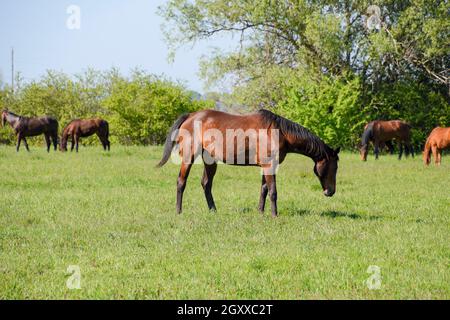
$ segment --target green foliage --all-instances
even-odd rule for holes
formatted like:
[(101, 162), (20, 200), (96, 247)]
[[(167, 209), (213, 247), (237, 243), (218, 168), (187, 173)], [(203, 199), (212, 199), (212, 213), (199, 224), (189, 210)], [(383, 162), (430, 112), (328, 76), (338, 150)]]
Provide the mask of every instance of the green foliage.
[(361, 112), (360, 101), (360, 82), (358, 78), (348, 80), (344, 78), (333, 79), (331, 78), (323, 78), (319, 83), (302, 77), (295, 80), (291, 87), (287, 92), (285, 100), (280, 103), (278, 107), (280, 112), (288, 118), (296, 121), (306, 127), (309, 128), (328, 143), (334, 146), (351, 146), (355, 144), (365, 123), (365, 115)]
[(175, 119), (182, 113), (191, 112), (204, 108), (212, 107), (211, 102), (199, 101), (192, 101), (192, 97), (178, 85), (172, 83), (140, 72), (134, 72), (130, 80), (120, 78), (116, 79), (112, 82), (110, 95), (104, 101), (103, 106), (112, 114), (110, 118), (113, 135), (118, 142), (125, 144), (135, 143), (144, 144), (153, 144), (162, 143), (165, 139), (166, 134)]
[[(223, 84), (231, 86), (230, 94), (223, 95), (222, 99), (228, 106), (237, 106), (241, 109), (272, 108), (308, 127), (330, 143), (353, 147), (361, 134), (364, 122), (377, 119), (404, 119), (414, 125), (414, 143), (420, 146), (433, 127), (439, 125), (450, 126), (449, 109), (450, 93), (449, 88), (450, 36), (449, 1), (422, 0), (402, 1), (385, 0), (373, 1), (316, 1), (298, 0), (294, 1), (248, 0), (169, 0), (161, 9), (161, 14), (166, 20), (166, 40), (173, 50), (183, 44), (194, 44), (199, 41), (221, 36), (234, 36), (240, 40), (237, 46), (228, 51), (215, 50), (202, 59), (201, 75), (209, 86)], [(379, 25), (372, 31), (366, 22), (374, 12), (368, 12), (369, 5), (376, 5), (380, 8)]]
[[(63, 73), (50, 71), (39, 80), (28, 83), (20, 83), (14, 95), (7, 93), (7, 87), (0, 92), (1, 105), (20, 115), (29, 116), (47, 115), (54, 116), (59, 122), (61, 131), (66, 124), (77, 118), (85, 118), (100, 117), (110, 122), (111, 141), (126, 144), (155, 144), (164, 142), (166, 132), (175, 119), (182, 113), (190, 112), (200, 109), (213, 107), (213, 103), (209, 101), (194, 101), (191, 94), (182, 86), (162, 78), (151, 75), (136, 69), (129, 78), (121, 76), (116, 69), (105, 72), (100, 72), (93, 70), (88, 70), (82, 74), (71, 77)], [(13, 143), (14, 135), (8, 125), (0, 130), (0, 141)], [(83, 139), (83, 144), (97, 143), (96, 138)], [(39, 143), (44, 140), (38, 138)]]
[(450, 105), (441, 94), (430, 90), (425, 85), (416, 83), (404, 82), (398, 82), (391, 85), (384, 85), (378, 93), (371, 96), (371, 100), (366, 110), (369, 119), (379, 119), (383, 120), (396, 119), (404, 120), (411, 124), (413, 128), (413, 143), (417, 146), (421, 148), (432, 129), (438, 126), (450, 126)]

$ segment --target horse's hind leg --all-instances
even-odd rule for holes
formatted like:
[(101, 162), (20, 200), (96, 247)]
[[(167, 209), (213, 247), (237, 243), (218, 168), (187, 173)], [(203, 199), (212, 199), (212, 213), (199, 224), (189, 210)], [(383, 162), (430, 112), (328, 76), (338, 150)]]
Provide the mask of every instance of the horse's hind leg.
[(414, 148), (412, 144), (410, 142), (408, 145), (408, 148), (412, 158), (414, 158), (415, 154), (414, 153)]
[(58, 140), (58, 136), (56, 132), (55, 134), (54, 134), (51, 136), (54, 148), (54, 151), (57, 151)]
[(204, 170), (203, 175), (201, 182), (205, 195), (209, 210), (216, 211), (216, 208), (212, 194), (212, 187), (213, 179), (217, 169), (217, 165), (216, 163), (210, 164), (206, 164), (205, 162), (204, 166)]
[(182, 163), (179, 174), (177, 182), (177, 212), (179, 215), (182, 211), (182, 203), (183, 195), (186, 185), (187, 179), (189, 175), (190, 170), (192, 166), (192, 161), (189, 163)]
[(268, 189), (265, 177), (266, 176), (262, 175), (261, 191), (260, 195), (259, 208), (260, 213), (264, 213), (266, 198), (268, 193)]
[(392, 155), (394, 152), (394, 148), (391, 141), (389, 140), (385, 142), (385, 143), (389, 150), (390, 155)]
[(50, 150), (51, 143), (50, 138), (51, 137), (47, 134), (43, 135), (45, 136), (45, 139), (47, 147), (47, 152), (51, 151)]
[(101, 143), (104, 150), (105, 152), (107, 147), (106, 141), (103, 135), (99, 132), (97, 132), (97, 135)]
[(398, 159), (401, 160), (403, 152), (403, 147), (404, 147), (402, 143), (399, 143), (399, 154)]
[(17, 137), (16, 152), (18, 152), (20, 147), (20, 145), (22, 138), (21, 134), (19, 133)]

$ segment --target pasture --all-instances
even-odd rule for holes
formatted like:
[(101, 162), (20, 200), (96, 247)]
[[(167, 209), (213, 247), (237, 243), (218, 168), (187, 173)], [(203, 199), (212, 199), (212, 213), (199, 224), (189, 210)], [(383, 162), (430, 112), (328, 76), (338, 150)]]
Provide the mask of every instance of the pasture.
[[(110, 153), (104, 152), (101, 147), (82, 147), (79, 153), (46, 153), (43, 147), (32, 147), (29, 154), (23, 150), (17, 154), (13, 147), (0, 146), (0, 299), (33, 298), (80, 299), (84, 298), (165, 299), (324, 299), (411, 299), (450, 299), (450, 157), (444, 156), (441, 167), (424, 167), (420, 156), (400, 161), (394, 156), (382, 155), (377, 162), (371, 153), (366, 163), (361, 162), (357, 154), (341, 152), (337, 180), (337, 190), (334, 198), (323, 197), (319, 182), (312, 172), (313, 161), (300, 155), (289, 155), (277, 175), (279, 218), (271, 218), (268, 205), (263, 217), (257, 211), (260, 187), (259, 168), (219, 165), (213, 189), (218, 212), (209, 213), (200, 183), (203, 166), (194, 165), (187, 184), (182, 215), (175, 214), (175, 185), (179, 167), (171, 163), (160, 169), (154, 168), (162, 153), (162, 147), (124, 147), (113, 145)], [(68, 265), (78, 265), (81, 273), (81, 289), (67, 289)], [(369, 266), (379, 266), (381, 274), (378, 289), (369, 289), (366, 281), (372, 274), (367, 272)]]

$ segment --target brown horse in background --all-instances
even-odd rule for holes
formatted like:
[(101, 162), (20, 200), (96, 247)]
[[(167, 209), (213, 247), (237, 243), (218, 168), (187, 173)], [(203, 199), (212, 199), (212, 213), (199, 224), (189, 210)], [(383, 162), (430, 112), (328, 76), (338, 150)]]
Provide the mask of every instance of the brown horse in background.
[(26, 137), (38, 136), (39, 135), (44, 134), (48, 153), (50, 150), (51, 143), (52, 141), (56, 152), (58, 136), (58, 121), (54, 118), (48, 116), (36, 117), (26, 117), (15, 114), (7, 110), (3, 110), (1, 114), (1, 120), (3, 128), (7, 121), (13, 129), (17, 137), (16, 151), (18, 152), (20, 147), (21, 141), (23, 141), (27, 151), (29, 151), (29, 147), (27, 142)]
[(61, 139), (61, 145), (60, 147), (61, 151), (67, 151), (67, 142), (70, 136), (71, 140), (71, 150), (72, 152), (76, 144), (76, 152), (78, 152), (79, 146), (79, 141), (81, 137), (87, 137), (96, 134), (99, 138), (103, 146), (104, 150), (110, 150), (109, 131), (109, 125), (107, 121), (102, 119), (97, 118), (95, 119), (77, 119), (72, 121), (64, 128)]
[(423, 156), (424, 161), (425, 165), (429, 165), (431, 161), (431, 152), (435, 160), (435, 165), (440, 165), (441, 161), (442, 154), (442, 150), (450, 148), (450, 127), (445, 128), (443, 127), (435, 127), (432, 131), (426, 141)]
[[(197, 157), (201, 156), (204, 163), (204, 170), (201, 182), (209, 209), (215, 211), (216, 207), (211, 193), (214, 175), (219, 161), (229, 164), (249, 166), (258, 166), (262, 168), (262, 179), (259, 206), (260, 213), (264, 211), (267, 194), (270, 196), (272, 216), (277, 216), (277, 198), (276, 177), (272, 160), (276, 159), (277, 164), (281, 164), (285, 158), (287, 153), (297, 153), (310, 157), (314, 162), (314, 172), (320, 182), (325, 196), (331, 197), (336, 191), (336, 175), (338, 167), (338, 158), (339, 148), (334, 150), (327, 145), (318, 137), (300, 125), (266, 110), (261, 110), (255, 113), (246, 115), (235, 115), (214, 110), (205, 110), (179, 116), (168, 133), (162, 159), (158, 165), (160, 167), (169, 160), (173, 148), (178, 144), (180, 156), (183, 158), (177, 182), (177, 212), (182, 213), (182, 199), (191, 167)], [(262, 149), (270, 150), (266, 157)]]
[(376, 159), (378, 158), (380, 147), (386, 144), (389, 146), (388, 142), (394, 139), (399, 143), (399, 159), (401, 159), (403, 152), (403, 146), (405, 146), (407, 157), (410, 152), (414, 158), (414, 150), (411, 141), (411, 126), (407, 123), (399, 120), (383, 121), (378, 120), (370, 122), (366, 125), (361, 140), (360, 152), (361, 160), (366, 161), (369, 147), (369, 142), (372, 141), (374, 145), (374, 151)]

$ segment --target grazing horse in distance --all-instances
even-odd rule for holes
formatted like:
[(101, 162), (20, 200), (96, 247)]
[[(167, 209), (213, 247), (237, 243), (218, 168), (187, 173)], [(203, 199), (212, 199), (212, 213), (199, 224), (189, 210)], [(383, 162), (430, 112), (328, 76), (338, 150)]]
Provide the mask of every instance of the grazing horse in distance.
[(426, 141), (426, 142), (423, 154), (424, 164), (429, 165), (431, 161), (431, 153), (432, 153), (435, 161), (435, 165), (440, 165), (441, 161), (442, 154), (442, 150), (450, 148), (450, 127), (435, 127), (432, 131)]
[(72, 152), (76, 144), (76, 152), (78, 152), (79, 146), (79, 141), (81, 137), (87, 137), (96, 134), (99, 138), (103, 146), (104, 150), (110, 150), (109, 131), (109, 125), (107, 121), (99, 118), (93, 119), (79, 119), (73, 120), (64, 128), (61, 139), (61, 143), (60, 148), (62, 152), (67, 151), (67, 143), (70, 136), (71, 140), (71, 150)]
[(29, 149), (26, 137), (38, 136), (39, 135), (44, 134), (48, 153), (50, 150), (51, 143), (52, 141), (56, 152), (58, 140), (58, 121), (54, 118), (49, 116), (33, 117), (26, 117), (15, 114), (7, 110), (3, 110), (1, 114), (1, 122), (4, 127), (7, 121), (13, 129), (17, 137), (16, 151), (18, 152), (20, 147), (21, 141), (23, 141), (27, 152)]
[(216, 207), (212, 195), (212, 185), (218, 162), (235, 165), (258, 166), (262, 168), (262, 177), (259, 206), (259, 212), (264, 213), (266, 198), (269, 193), (271, 204), (271, 212), (274, 217), (278, 215), (277, 206), (276, 170), (278, 164), (282, 163), (288, 153), (297, 153), (310, 157), (314, 162), (314, 173), (318, 177), (325, 196), (332, 197), (336, 190), (336, 175), (338, 167), (338, 158), (339, 148), (335, 150), (326, 145), (321, 139), (300, 125), (266, 110), (261, 110), (255, 113), (244, 115), (236, 115), (214, 110), (204, 110), (180, 116), (174, 123), (167, 136), (162, 158), (157, 167), (163, 166), (169, 159), (173, 148), (177, 145), (182, 161), (177, 183), (177, 212), (182, 213), (182, 199), (190, 169), (197, 156), (201, 155), (204, 163), (204, 170), (201, 182), (209, 209), (215, 211)]
[(401, 159), (403, 152), (403, 146), (405, 146), (407, 157), (410, 152), (414, 158), (414, 151), (411, 142), (411, 126), (406, 122), (398, 120), (384, 121), (377, 120), (371, 122), (366, 125), (361, 140), (360, 152), (361, 160), (366, 161), (367, 159), (368, 150), (370, 141), (372, 141), (374, 145), (375, 158), (378, 159), (380, 147), (385, 144), (392, 150), (389, 146), (391, 140), (396, 139), (399, 145), (399, 159)]

